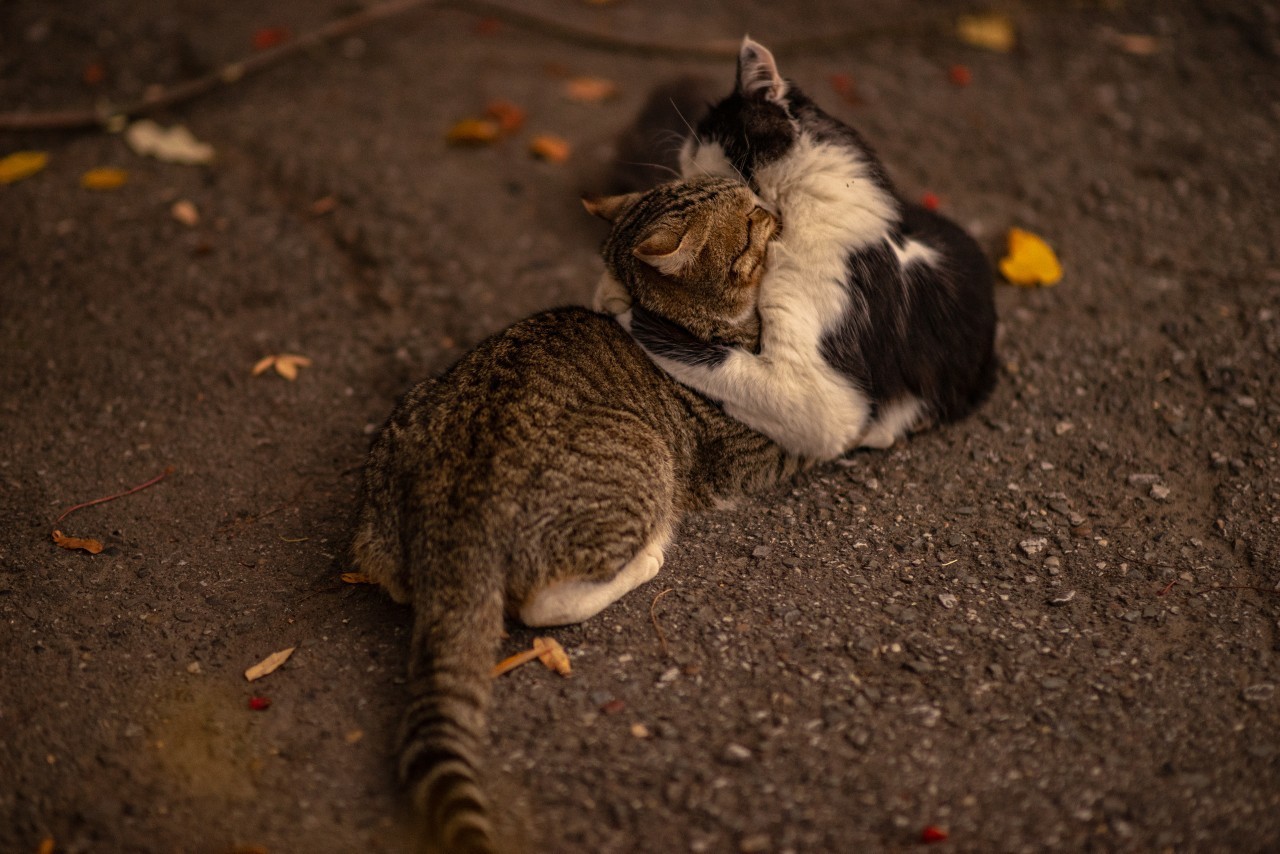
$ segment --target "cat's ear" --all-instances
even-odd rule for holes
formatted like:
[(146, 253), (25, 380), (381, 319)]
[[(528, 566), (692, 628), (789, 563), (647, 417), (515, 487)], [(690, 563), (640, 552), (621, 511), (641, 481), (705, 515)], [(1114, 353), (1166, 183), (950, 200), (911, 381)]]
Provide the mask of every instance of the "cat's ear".
[(633, 250), (633, 256), (665, 275), (674, 275), (684, 268), (697, 254), (696, 240), (690, 231), (682, 233), (666, 228), (660, 228), (647, 235), (643, 242)]
[(582, 200), (584, 208), (590, 213), (612, 223), (629, 207), (642, 196), (642, 191), (630, 194), (610, 196), (599, 196), (583, 195)]
[(737, 71), (737, 92), (743, 96), (750, 98), (760, 98), (778, 103), (782, 102), (787, 92), (787, 84), (778, 71), (776, 62), (771, 52), (764, 46), (748, 37), (744, 37), (739, 53)]

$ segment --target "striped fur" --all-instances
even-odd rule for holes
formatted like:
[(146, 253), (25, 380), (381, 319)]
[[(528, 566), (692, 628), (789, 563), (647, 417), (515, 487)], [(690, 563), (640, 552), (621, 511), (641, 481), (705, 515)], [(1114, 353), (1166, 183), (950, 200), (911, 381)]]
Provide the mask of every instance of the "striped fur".
[[(578, 307), (538, 314), (490, 337), (437, 379), (418, 384), (401, 400), (371, 447), (352, 551), (358, 566), (416, 614), (410, 658), (409, 703), (401, 732), (399, 773), (421, 823), (422, 852), (512, 851), (519, 843), (498, 823), (486, 783), (486, 713), (504, 613), (541, 626), (584, 620), (659, 572), (663, 549), (683, 514), (765, 488), (796, 471), (801, 462), (659, 370), (615, 320)], [(609, 272), (640, 311), (657, 312), (700, 340), (752, 347), (759, 330), (752, 306), (773, 219), (757, 209), (753, 194), (737, 183), (718, 180), (589, 203), (616, 223), (604, 249)]]
[(709, 110), (682, 151), (682, 169), (687, 178), (717, 175), (747, 182), (782, 218), (784, 231), (772, 246), (759, 298), (762, 335), (759, 353), (735, 349), (704, 354), (651, 328), (637, 338), (671, 376), (723, 403), (727, 412), (795, 452), (826, 460), (857, 446), (886, 447), (911, 430), (932, 422), (959, 419), (986, 396), (995, 380), (995, 313), (990, 266), (970, 236), (945, 218), (902, 201), (873, 152), (854, 130), (827, 115), (779, 73), (769, 50), (747, 38), (740, 50), (737, 89)]

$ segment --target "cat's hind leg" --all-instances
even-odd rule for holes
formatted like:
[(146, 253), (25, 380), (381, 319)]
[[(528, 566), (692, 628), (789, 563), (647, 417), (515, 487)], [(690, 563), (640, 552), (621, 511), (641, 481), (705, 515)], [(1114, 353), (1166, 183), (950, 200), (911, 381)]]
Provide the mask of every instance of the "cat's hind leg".
[(606, 581), (590, 581), (579, 579), (569, 579), (555, 582), (532, 593), (518, 611), (522, 622), (531, 627), (556, 626), (581, 622), (593, 616), (618, 599), (656, 576), (664, 563), (664, 550), (671, 537), (670, 531), (660, 531), (627, 563)]

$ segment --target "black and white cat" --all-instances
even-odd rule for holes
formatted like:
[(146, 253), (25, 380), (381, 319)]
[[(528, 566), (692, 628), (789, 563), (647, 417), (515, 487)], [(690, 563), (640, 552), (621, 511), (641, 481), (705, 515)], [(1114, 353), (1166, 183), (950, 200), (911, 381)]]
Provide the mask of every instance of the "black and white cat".
[[(825, 113), (780, 74), (771, 52), (748, 38), (741, 45), (735, 91), (709, 109), (680, 153), (685, 178), (714, 175), (744, 180), (781, 219), (781, 232), (771, 245), (758, 303), (763, 335), (757, 353), (724, 345), (691, 354), (686, 342), (674, 347), (667, 326), (647, 323), (643, 312), (631, 317), (631, 333), (670, 376), (722, 403), (726, 412), (794, 453), (828, 460), (859, 446), (885, 448), (910, 431), (962, 417), (985, 398), (995, 381), (993, 278), (987, 260), (972, 238), (948, 219), (901, 199), (874, 154), (856, 131)], [(624, 309), (606, 280), (597, 295), (597, 307)]]

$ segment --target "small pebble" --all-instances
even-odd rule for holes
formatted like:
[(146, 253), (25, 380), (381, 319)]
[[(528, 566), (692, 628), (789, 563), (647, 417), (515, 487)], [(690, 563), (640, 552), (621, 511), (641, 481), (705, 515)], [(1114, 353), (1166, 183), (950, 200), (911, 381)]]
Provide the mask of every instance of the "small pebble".
[(1163, 501), (1169, 497), (1170, 493), (1170, 488), (1162, 484), (1156, 484), (1151, 487), (1150, 496), (1156, 500)]
[(1048, 601), (1050, 605), (1059, 606), (1069, 603), (1076, 597), (1076, 591), (1072, 590), (1065, 594), (1057, 597), (1052, 598)]
[(731, 743), (726, 746), (723, 755), (724, 761), (731, 764), (740, 764), (750, 760), (752, 757), (752, 753), (748, 748), (736, 743)]
[(945, 608), (950, 609), (956, 607), (958, 600), (955, 595), (948, 593), (943, 593), (938, 595), (938, 602)]
[(1150, 473), (1136, 473), (1128, 475), (1128, 484), (1136, 486), (1147, 486), (1155, 484), (1161, 479), (1158, 474)]
[(768, 557), (772, 550), (770, 546), (762, 545), (757, 547), (752, 551), (752, 556), (758, 558)]
[(1019, 548), (1028, 556), (1032, 556), (1037, 554), (1044, 550), (1048, 545), (1048, 540), (1043, 537), (1037, 537), (1024, 540), (1019, 543)]
[(651, 732), (643, 723), (633, 723), (630, 728), (630, 731), (634, 738), (645, 739), (651, 737)]
[(186, 672), (190, 674), (200, 674), (202, 670), (199, 662), (193, 661), (186, 666)]

